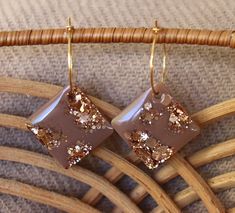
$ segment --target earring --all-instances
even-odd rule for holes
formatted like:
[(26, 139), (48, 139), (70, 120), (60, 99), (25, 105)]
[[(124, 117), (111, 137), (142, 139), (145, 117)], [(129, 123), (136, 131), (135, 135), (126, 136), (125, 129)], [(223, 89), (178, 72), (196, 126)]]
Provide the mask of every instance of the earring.
[(171, 94), (169, 90), (164, 83), (166, 76), (166, 48), (164, 44), (163, 68), (161, 77), (157, 84), (154, 83), (154, 67), (153, 62), (155, 50), (156, 36), (160, 30), (157, 26), (153, 28), (154, 36), (151, 49), (150, 66), (150, 77), (151, 87), (138, 98), (128, 106), (116, 117), (111, 122), (113, 127), (117, 132), (132, 148), (136, 154), (144, 163), (148, 168), (152, 169), (156, 168), (172, 156), (176, 152), (188, 142), (200, 133), (200, 128), (192, 119), (187, 112)]
[(73, 71), (72, 56), (72, 46), (71, 42), (73, 33), (73, 27), (69, 18), (67, 27), (68, 47), (68, 57), (69, 85), (61, 91), (51, 100), (43, 106), (29, 118), (30, 123), (26, 124), (28, 128), (36, 137), (49, 151), (49, 152), (63, 167), (68, 168), (77, 163), (86, 156), (104, 140), (112, 134), (113, 130), (111, 126), (98, 109), (92, 102), (85, 93), (82, 92), (78, 87), (74, 85), (72, 75)]

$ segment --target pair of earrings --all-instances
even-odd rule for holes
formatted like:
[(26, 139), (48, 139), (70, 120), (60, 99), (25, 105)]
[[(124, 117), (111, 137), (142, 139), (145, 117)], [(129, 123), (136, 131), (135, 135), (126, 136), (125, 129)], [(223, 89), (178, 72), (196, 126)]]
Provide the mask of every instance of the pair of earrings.
[(113, 129), (130, 145), (135, 153), (145, 164), (148, 168), (153, 169), (168, 159), (189, 141), (199, 134), (200, 130), (198, 125), (194, 122), (184, 108), (173, 98), (168, 89), (163, 83), (165, 78), (166, 72), (165, 66), (166, 60), (166, 50), (164, 45), (163, 69), (161, 80), (156, 85), (154, 82), (154, 67), (153, 62), (156, 40), (156, 36), (160, 29), (156, 27), (153, 28), (154, 34), (151, 50), (150, 65), (151, 83), (151, 87), (121, 112), (110, 124), (88, 97), (87, 95), (74, 85), (72, 75), (72, 48), (71, 44), (73, 29), (70, 19), (67, 27), (68, 49), (69, 85), (60, 92), (51, 100), (43, 106), (29, 118), (28, 128), (49, 151), (49, 152), (64, 168), (68, 168), (76, 164), (87, 155), (113, 133)]

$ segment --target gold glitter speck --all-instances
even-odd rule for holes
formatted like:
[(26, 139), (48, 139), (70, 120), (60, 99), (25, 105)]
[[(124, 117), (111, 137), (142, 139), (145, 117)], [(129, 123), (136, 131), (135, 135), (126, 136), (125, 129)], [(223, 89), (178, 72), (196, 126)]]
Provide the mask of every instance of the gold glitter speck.
[(68, 110), (71, 115), (75, 116), (75, 122), (79, 125), (84, 129), (87, 130), (92, 133), (92, 131), (98, 129), (107, 127), (105, 125), (105, 120), (104, 118), (97, 108), (86, 95), (82, 92), (76, 87), (74, 87), (72, 91), (68, 94), (68, 104), (69, 110)]
[(146, 131), (135, 130), (130, 133), (127, 133), (126, 135), (131, 146), (132, 146), (133, 150), (137, 155), (145, 164), (148, 168), (152, 169), (156, 168), (160, 164), (164, 162), (172, 156), (173, 152), (173, 148), (170, 147), (165, 145), (161, 144), (159, 140), (150, 135), (150, 133)]
[(80, 160), (89, 154), (92, 149), (92, 146), (85, 144), (84, 144), (79, 141), (79, 144), (78, 144), (73, 147), (71, 147), (67, 148), (67, 152), (69, 156), (68, 159), (68, 160), (70, 167), (73, 165), (74, 165), (81, 161)]
[(146, 102), (144, 105), (144, 109), (149, 110), (153, 107), (152, 106), (151, 102)]
[(176, 133), (181, 133), (185, 127), (186, 130), (187, 129), (189, 124), (193, 121), (191, 120), (190, 116), (187, 113), (182, 107), (181, 105), (173, 101), (172, 101), (170, 105), (167, 108), (167, 109), (170, 113), (168, 124), (168, 129), (173, 132)]
[(47, 147), (48, 150), (53, 150), (51, 149), (57, 148), (59, 147), (61, 143), (67, 142), (67, 138), (66, 136), (61, 133), (63, 132), (58, 132), (49, 128), (45, 128), (37, 126), (34, 126), (30, 124), (27, 124), (27, 128), (31, 131), (44, 146)]
[(148, 125), (153, 124), (151, 123), (155, 120), (158, 120), (163, 114), (159, 112), (158, 111), (157, 109), (153, 109), (152, 103), (150, 102), (146, 102), (143, 107), (142, 109), (141, 107), (141, 112), (139, 116), (139, 120), (141, 120), (143, 124), (147, 124)]

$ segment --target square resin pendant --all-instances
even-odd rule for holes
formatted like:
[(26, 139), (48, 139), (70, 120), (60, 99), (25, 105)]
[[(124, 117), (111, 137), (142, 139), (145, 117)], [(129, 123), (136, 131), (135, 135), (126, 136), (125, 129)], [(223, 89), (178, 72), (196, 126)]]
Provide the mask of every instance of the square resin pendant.
[(107, 120), (103, 116), (98, 109), (86, 95), (79, 89), (75, 86), (71, 92), (70, 87), (66, 87), (51, 100), (43, 106), (29, 118), (30, 124), (27, 124), (28, 129), (33, 133), (34, 133), (38, 140), (47, 148), (49, 152), (63, 167), (68, 168), (77, 163), (86, 156), (109, 136), (113, 133), (113, 129)]
[(171, 95), (167, 87), (163, 83), (156, 85), (157, 96), (154, 95), (151, 88), (145, 92), (128, 106), (116, 117), (112, 121), (112, 126), (117, 132), (132, 148), (136, 154), (145, 164), (148, 168), (152, 169), (158, 167), (158, 165), (164, 162), (187, 143), (200, 133), (200, 128), (191, 118), (186, 111)]

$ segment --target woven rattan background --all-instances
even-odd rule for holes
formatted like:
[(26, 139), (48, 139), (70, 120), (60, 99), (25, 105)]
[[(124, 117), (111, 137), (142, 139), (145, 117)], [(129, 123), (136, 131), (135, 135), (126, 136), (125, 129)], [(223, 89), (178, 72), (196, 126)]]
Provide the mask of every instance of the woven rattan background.
[[(173, 27), (220, 29), (234, 29), (233, 10), (235, 4), (230, 1), (225, 3), (214, 1), (159, 1), (155, 3), (151, 1), (106, 1), (81, 1), (77, 2), (71, 1), (23, 1), (1, 1), (0, 13), (1, 21), (0, 26), (1, 30), (37, 28), (62, 27), (68, 14), (73, 17), (74, 26), (91, 27), (106, 27), (110, 26), (131, 27), (150, 27), (153, 19), (157, 18), (162, 26)], [(85, 88), (87, 92), (103, 99), (119, 107), (123, 107), (149, 86), (148, 72), (149, 44), (82, 44), (76, 46), (74, 51), (75, 67), (78, 72), (78, 79), (79, 85)], [(235, 55), (232, 49), (224, 48), (189, 46), (170, 45), (168, 68), (169, 72), (169, 84), (175, 94), (188, 108), (192, 113), (209, 106), (234, 97), (235, 64), (233, 59)], [(66, 45), (51, 45), (49, 46), (6, 47), (1, 48), (0, 55), (1, 75), (63, 85), (67, 82), (66, 69)], [(1, 177), (13, 179), (71, 196), (82, 197), (88, 186), (58, 174), (26, 165), (9, 162), (1, 161), (0, 172)], [(184, 148), (183, 152), (189, 155), (202, 148), (234, 137), (234, 118), (227, 118), (204, 129), (201, 136)], [(1, 97), (1, 112), (23, 116), (28, 116), (40, 105), (46, 101), (38, 98), (26, 97), (22, 95), (11, 95), (4, 93)], [(30, 134), (17, 130), (5, 128), (0, 128), (1, 145), (18, 147), (34, 151), (46, 153)], [(19, 198), (7, 195), (1, 195), (0, 212), (58, 212), (58, 210)], [(210, 164), (199, 169), (201, 175), (206, 179), (229, 171), (235, 171), (234, 156)], [(102, 161), (94, 161), (94, 158), (90, 158), (82, 165), (101, 175), (110, 166)], [(218, 195), (227, 208), (235, 206), (235, 193), (232, 188)], [(187, 186), (179, 177), (164, 186), (171, 195)], [(106, 145), (119, 153), (126, 154), (125, 145), (116, 137)], [(122, 191), (127, 192), (137, 184), (125, 176), (117, 185)], [(198, 202), (184, 209), (188, 212), (206, 212), (205, 207)], [(104, 199), (96, 207), (108, 213), (113, 206), (108, 200)], [(156, 204), (148, 197), (139, 205), (146, 211), (152, 209)]]

